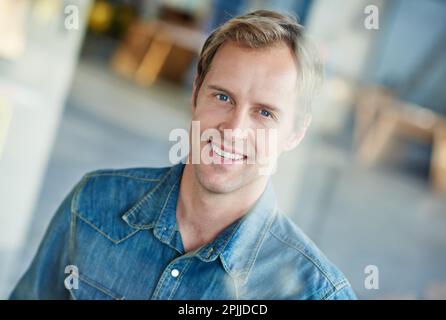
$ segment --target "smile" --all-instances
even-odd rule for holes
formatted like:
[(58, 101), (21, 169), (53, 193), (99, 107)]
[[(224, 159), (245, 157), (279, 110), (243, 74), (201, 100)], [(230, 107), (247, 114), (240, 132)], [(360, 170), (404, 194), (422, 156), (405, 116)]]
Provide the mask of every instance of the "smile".
[(242, 155), (231, 153), (223, 150), (211, 142), (212, 150), (215, 153), (221, 157), (233, 160), (240, 160), (244, 159), (244, 156)]

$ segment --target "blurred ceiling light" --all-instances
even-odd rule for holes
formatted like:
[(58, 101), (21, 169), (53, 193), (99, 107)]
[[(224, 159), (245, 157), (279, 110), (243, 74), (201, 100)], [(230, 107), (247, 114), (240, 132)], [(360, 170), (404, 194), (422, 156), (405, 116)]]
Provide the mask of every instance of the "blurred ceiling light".
[(36, 0), (34, 4), (32, 15), (34, 20), (40, 25), (47, 25), (56, 17), (61, 13), (61, 4), (62, 6), (61, 0)]
[(0, 58), (4, 58), (12, 60), (17, 59), (22, 55), (25, 50), (26, 39), (25, 38), (25, 25), (26, 19), (25, 19), (29, 4), (29, 1), (25, 0), (0, 0)]
[(113, 6), (104, 1), (96, 1), (93, 6), (90, 17), (89, 24), (91, 29), (96, 32), (100, 33), (104, 32), (108, 30), (111, 24), (114, 12)]

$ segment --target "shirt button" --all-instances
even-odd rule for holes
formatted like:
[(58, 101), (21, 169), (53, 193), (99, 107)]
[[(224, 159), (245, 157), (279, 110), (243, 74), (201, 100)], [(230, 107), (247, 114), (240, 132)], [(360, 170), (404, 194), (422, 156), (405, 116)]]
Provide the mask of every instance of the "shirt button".
[(175, 269), (174, 268), (171, 272), (172, 277), (176, 278), (176, 276), (177, 278), (179, 274), (179, 270)]

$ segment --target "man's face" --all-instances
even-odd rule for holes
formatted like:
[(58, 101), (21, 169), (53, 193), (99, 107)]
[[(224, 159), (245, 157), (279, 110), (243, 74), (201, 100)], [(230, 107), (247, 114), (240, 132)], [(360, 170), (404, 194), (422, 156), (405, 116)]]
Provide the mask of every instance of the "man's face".
[[(192, 138), (192, 148), (200, 146), (201, 162), (193, 167), (199, 183), (207, 190), (216, 193), (229, 193), (257, 182), (264, 181), (265, 176), (260, 173), (267, 158), (271, 166), (282, 152), (295, 147), (303, 136), (304, 130), (294, 131), (293, 121), (296, 105), (296, 87), (298, 79), (296, 63), (290, 48), (283, 43), (260, 49), (252, 49), (240, 46), (233, 42), (226, 42), (219, 49), (213, 59), (212, 64), (199, 90), (193, 110), (193, 121), (199, 121), (201, 138), (196, 139)], [(212, 131), (219, 133), (220, 139), (212, 135), (203, 139), (203, 133)]]

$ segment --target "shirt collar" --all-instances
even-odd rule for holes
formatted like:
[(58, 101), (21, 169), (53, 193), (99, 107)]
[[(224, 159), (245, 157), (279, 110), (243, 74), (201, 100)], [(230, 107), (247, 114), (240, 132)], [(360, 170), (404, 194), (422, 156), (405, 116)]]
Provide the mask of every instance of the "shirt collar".
[(262, 195), (256, 202), (250, 211), (241, 219), (237, 229), (232, 236), (224, 249), (221, 253), (220, 258), (225, 269), (230, 275), (243, 283), (247, 278), (257, 256), (265, 237), (271, 226), (277, 213), (277, 205), (276, 198), (271, 181), (269, 181)]
[(146, 194), (122, 216), (123, 220), (132, 227), (138, 229), (147, 229), (154, 228), (155, 235), (162, 241), (167, 243), (173, 236), (175, 231), (176, 217), (175, 218), (176, 207), (179, 191), (179, 183), (183, 172), (184, 164), (180, 163), (171, 167), (161, 178), (157, 185)]
[[(193, 252), (200, 260), (208, 262), (220, 258), (225, 269), (231, 276), (243, 281), (247, 278), (264, 238), (272, 223), (277, 210), (277, 204), (272, 184), (270, 180), (261, 196), (247, 214), (234, 222), (218, 235), (212, 242), (201, 247)], [(154, 235), (169, 246), (177, 231), (176, 214), (176, 209), (179, 192), (179, 185), (185, 164), (179, 163), (169, 169), (154, 188), (146, 194), (131, 208), (121, 217), (132, 227), (138, 229), (147, 229), (154, 228)]]

